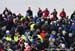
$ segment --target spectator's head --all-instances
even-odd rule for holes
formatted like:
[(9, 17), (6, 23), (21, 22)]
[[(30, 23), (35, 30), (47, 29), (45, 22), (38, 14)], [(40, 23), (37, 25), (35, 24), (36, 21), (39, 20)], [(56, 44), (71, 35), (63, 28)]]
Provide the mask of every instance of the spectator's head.
[(8, 30), (6, 30), (6, 34), (8, 34), (9, 36), (10, 31)]
[(45, 8), (45, 10), (48, 10), (48, 8)]
[(25, 17), (23, 17), (20, 19), (21, 23), (24, 23), (26, 21)]
[(45, 21), (45, 24), (48, 24), (48, 21)]
[(25, 42), (24, 44), (25, 46), (25, 49), (29, 44)]
[(57, 22), (60, 23), (62, 20), (62, 18), (59, 18)]
[(25, 50), (26, 51), (31, 51), (31, 47), (29, 46), (27, 46)]
[(45, 20), (42, 18), (41, 21), (42, 22)]
[(69, 19), (69, 16), (66, 16), (66, 19)]
[(60, 27), (59, 26), (58, 31), (62, 31), (62, 27)]
[(62, 35), (65, 35), (67, 33), (64, 29), (62, 32)]
[(39, 34), (40, 34), (40, 29), (36, 29), (36, 33)]
[(56, 10), (57, 9), (54, 9), (54, 13)]
[(31, 7), (28, 7), (28, 10), (31, 10)]
[(71, 21), (68, 21), (68, 24), (71, 25)]
[(38, 9), (41, 10), (41, 8)]
[(13, 18), (16, 18), (16, 14), (14, 12), (12, 15)]
[(20, 13), (16, 16), (21, 16), (21, 13)]
[(8, 50), (9, 51), (13, 51), (10, 47)]
[(56, 31), (52, 31), (51, 33), (55, 35), (56, 33)]
[(62, 8), (62, 11), (64, 11), (64, 8)]
[(8, 10), (7, 6), (6, 8), (5, 6), (5, 10)]
[(75, 25), (74, 21), (73, 23), (72, 21), (72, 25)]
[(73, 36), (72, 33), (69, 33), (68, 36), (71, 37)]
[(16, 17), (15, 19), (14, 17), (13, 22), (15, 25), (18, 25), (19, 21)]
[(65, 48), (65, 44), (64, 43), (60, 43), (60, 47), (63, 48)]
[(45, 33), (45, 30), (43, 30), (41, 31)]

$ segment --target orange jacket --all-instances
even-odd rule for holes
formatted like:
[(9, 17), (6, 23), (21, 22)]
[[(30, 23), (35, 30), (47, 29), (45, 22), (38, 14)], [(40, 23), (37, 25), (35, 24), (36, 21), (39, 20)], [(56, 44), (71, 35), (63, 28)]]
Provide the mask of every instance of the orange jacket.
[(42, 31), (40, 34), (40, 36), (44, 39), (46, 35), (46, 33)]

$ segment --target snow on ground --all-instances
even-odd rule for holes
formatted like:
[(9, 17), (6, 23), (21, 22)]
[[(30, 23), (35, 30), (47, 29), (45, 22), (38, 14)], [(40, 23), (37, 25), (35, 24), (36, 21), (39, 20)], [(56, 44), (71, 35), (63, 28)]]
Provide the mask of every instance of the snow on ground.
[(66, 8), (65, 9), (67, 13), (67, 15), (71, 16), (69, 15), (74, 11), (75, 7), (75, 0), (0, 0), (0, 13), (2, 13), (2, 11), (3, 11), (5, 7), (9, 8), (11, 11), (18, 14), (19, 12), (23, 14), (23, 15), (27, 14), (25, 13), (26, 11), (28, 6), (30, 6), (32, 9), (34, 13), (35, 16), (37, 12), (39, 7), (43, 9), (43, 11), (46, 7), (47, 8), (51, 11), (49, 12), (52, 12), (54, 8), (58, 9), (56, 10), (60, 12), (62, 8)]

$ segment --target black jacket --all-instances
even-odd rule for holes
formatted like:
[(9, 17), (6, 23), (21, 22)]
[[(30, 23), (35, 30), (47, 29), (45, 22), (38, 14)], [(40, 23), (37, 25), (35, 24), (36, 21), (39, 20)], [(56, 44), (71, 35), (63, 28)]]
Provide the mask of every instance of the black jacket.
[(75, 13), (72, 13), (71, 18), (73, 20), (75, 20)]
[(27, 10), (27, 15), (29, 16), (33, 16), (33, 14), (32, 10)]
[(38, 17), (42, 17), (43, 13), (42, 14), (42, 10), (39, 10), (37, 13), (37, 14)]

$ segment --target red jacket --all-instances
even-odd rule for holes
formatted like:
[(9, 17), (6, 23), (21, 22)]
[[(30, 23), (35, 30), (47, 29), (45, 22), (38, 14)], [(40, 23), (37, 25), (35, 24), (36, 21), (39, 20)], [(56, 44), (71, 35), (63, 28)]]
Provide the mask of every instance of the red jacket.
[(59, 16), (62, 17), (66, 17), (66, 12), (62, 11), (62, 13), (61, 11)]
[(43, 30), (40, 34), (40, 36), (44, 39), (46, 36), (46, 34)]
[(23, 50), (26, 51), (31, 51), (31, 47), (29, 46), (28, 46)]
[(48, 17), (50, 12), (48, 10), (44, 10), (46, 11), (43, 11), (43, 15), (44, 17)]
[(0, 50), (0, 51), (4, 51), (1, 47)]

